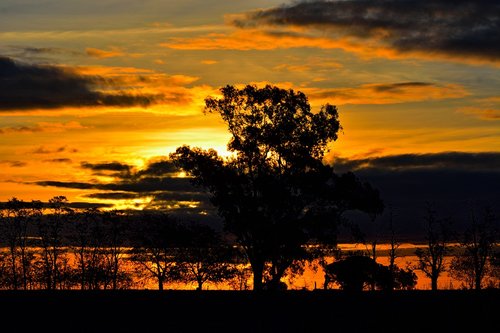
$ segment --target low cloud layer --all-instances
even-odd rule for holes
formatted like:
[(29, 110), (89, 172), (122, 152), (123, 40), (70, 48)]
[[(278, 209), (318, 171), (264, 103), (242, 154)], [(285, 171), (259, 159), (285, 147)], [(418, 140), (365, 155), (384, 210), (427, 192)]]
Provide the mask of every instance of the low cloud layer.
[[(446, 152), (431, 154), (407, 154), (365, 158), (352, 160), (337, 158), (334, 162), (335, 169), (339, 172), (352, 171), (362, 179), (368, 181), (379, 190), (386, 206), (383, 216), (379, 217), (379, 222), (383, 225), (388, 222), (390, 207), (392, 207), (397, 231), (404, 234), (412, 235), (424, 233), (424, 220), (427, 204), (433, 204), (440, 218), (450, 218), (457, 231), (470, 222), (471, 209), (475, 209), (479, 219), (485, 206), (491, 208), (496, 215), (500, 217), (500, 209), (498, 202), (500, 195), (500, 153), (496, 152), (484, 153)], [(366, 230), (371, 230), (366, 218)]]
[(390, 171), (424, 170), (422, 169), (433, 170), (442, 169), (468, 172), (485, 171), (500, 172), (500, 153), (496, 152), (483, 152), (477, 153), (455, 152), (445, 152), (441, 153), (413, 154), (406, 154), (377, 157), (371, 157), (351, 160), (339, 158), (335, 160), (335, 167), (340, 170), (379, 169)]
[[(382, 226), (388, 221), (389, 207), (393, 208), (396, 230), (403, 235), (416, 235), (423, 232), (423, 224), (427, 203), (433, 203), (440, 217), (450, 217), (459, 231), (468, 221), (468, 217), (472, 208), (478, 209), (478, 215), (484, 207), (490, 206), (496, 214), (500, 215), (498, 204), (500, 193), (500, 153), (495, 152), (470, 153), (466, 152), (444, 152), (431, 154), (408, 154), (351, 159), (335, 158), (334, 167), (338, 174), (352, 171), (361, 179), (370, 183), (379, 190), (386, 207), (384, 214), (378, 218)], [(179, 177), (178, 169), (166, 158), (152, 161), (140, 170), (119, 162), (85, 163), (81, 164), (82, 169), (89, 170), (94, 174), (105, 171), (111, 172), (116, 181), (106, 183), (97, 181), (81, 182), (41, 181), (34, 183), (41, 186), (87, 190), (86, 198), (93, 200), (115, 201), (119, 200), (146, 201), (144, 208), (166, 210), (175, 215), (185, 218), (205, 216), (212, 219), (216, 218), (215, 208), (210, 204), (208, 193), (192, 185), (189, 178)], [(353, 220), (367, 230), (371, 230), (368, 216), (355, 216)]]
[(490, 61), (500, 61), (500, 0), (455, 1), (441, 0), (434, 1), (404, 0), (371, 1), (367, 0), (349, 0), (345, 1), (307, 1), (295, 2), (289, 5), (250, 12), (232, 19), (233, 24), (243, 28), (263, 26), (294, 26), (320, 29), (329, 31), (335, 38), (350, 37), (365, 40), (373, 40), (400, 53), (416, 53), (437, 54), (453, 57), (469, 58)]
[(48, 65), (42, 65), (21, 63), (7, 57), (0, 57), (0, 97), (0, 111), (36, 109), (50, 109), (68, 107), (86, 107), (108, 106), (121, 107), (140, 106), (145, 107), (160, 101), (162, 96), (149, 94), (133, 94), (121, 91), (115, 87), (107, 87), (116, 89), (109, 92), (103, 92), (98, 90), (103, 84), (108, 86), (110, 82), (101, 77), (96, 76), (80, 75), (74, 69)]
[(345, 88), (303, 88), (302, 90), (312, 99), (326, 103), (333, 99), (337, 105), (350, 104), (393, 104), (409, 102), (414, 102), (434, 100), (440, 100), (465, 97), (469, 94), (463, 86), (455, 84), (438, 85), (425, 82), (398, 82), (394, 83), (385, 83), (365, 84), (357, 87)]
[(100, 192), (85, 194), (85, 198), (103, 200), (145, 200), (149, 202), (145, 208), (151, 208), (169, 210), (175, 213), (181, 212), (185, 214), (189, 213), (198, 214), (203, 211), (213, 211), (213, 207), (209, 203), (209, 198), (207, 193), (191, 184), (191, 178), (179, 177), (179, 170), (167, 159), (152, 160), (142, 169), (138, 170), (130, 165), (116, 161), (96, 163), (82, 162), (80, 168), (90, 171), (94, 175), (106, 175), (114, 178), (113, 182), (100, 182), (96, 180), (85, 182), (45, 180), (33, 183), (40, 186), (85, 190), (94, 190)]

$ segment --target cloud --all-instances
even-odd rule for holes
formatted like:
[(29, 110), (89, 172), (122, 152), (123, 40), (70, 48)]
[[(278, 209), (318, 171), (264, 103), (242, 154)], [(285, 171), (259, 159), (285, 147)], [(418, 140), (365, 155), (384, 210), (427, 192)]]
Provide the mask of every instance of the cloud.
[[(375, 83), (365, 84), (355, 87), (333, 88), (304, 87), (295, 85), (291, 82), (278, 82), (261, 81), (259, 82), (249, 82), (249, 84), (253, 84), (260, 87), (270, 84), (279, 86), (286, 89), (292, 89), (300, 91), (307, 95), (309, 100), (313, 103), (318, 104), (324, 104), (329, 103), (337, 105), (354, 104), (393, 104), (411, 102), (416, 102), (457, 98), (461, 98), (470, 95), (463, 86), (456, 84), (438, 84), (427, 82), (413, 82)], [(238, 85), (235, 86), (242, 88), (244, 84)]]
[[(77, 202), (69, 202), (65, 204), (67, 207), (75, 209), (81, 209), (102, 208), (110, 208), (114, 205), (102, 203)], [(24, 204), (26, 208), (27, 207), (32, 207), (32, 202), (26, 201), (22, 201), (21, 204)], [(8, 206), (8, 202), (0, 202), (0, 209), (4, 209)], [(41, 202), (43, 208), (50, 208), (51, 204), (47, 202)]]
[[(162, 96), (157, 94), (135, 94), (121, 90), (111, 82), (101, 77), (95, 76), (89, 76), (78, 74), (75, 69), (50, 65), (41, 65), (20, 63), (6, 57), (0, 57), (0, 95), (0, 111), (7, 110), (50, 109), (66, 107), (90, 107), (109, 106), (120, 107), (139, 106), (146, 107), (160, 101)], [(108, 87), (107, 92), (99, 91), (100, 86)]]
[(23, 167), (27, 165), (27, 163), (22, 161), (14, 161), (4, 160), (0, 160), (0, 164), (6, 164), (10, 166), (11, 167)]
[(328, 58), (322, 57), (316, 57), (308, 57), (304, 59), (301, 59), (299, 64), (291, 64), (283, 63), (272, 68), (278, 71), (303, 72), (311, 71), (316, 72), (323, 72), (326, 74), (331, 74), (332, 70), (339, 69), (344, 66), (338, 62), (332, 60)]
[(234, 26), (253, 29), (264, 26), (285, 27), (322, 31), (329, 34), (332, 39), (351, 38), (360, 41), (373, 41), (381, 47), (390, 49), (400, 54), (440, 55), (448, 58), (471, 59), (496, 62), (500, 61), (500, 4), (499, 0), (455, 1), (442, 0), (432, 1), (406, 0), (369, 1), (363, 0), (349, 0), (347, 1), (307, 1), (295, 2), (289, 5), (254, 11), (235, 16), (229, 19)]
[(179, 74), (175, 75), (169, 75), (151, 70), (132, 67), (92, 66), (80, 66), (73, 69), (80, 75), (99, 78), (104, 84), (113, 87), (119, 87), (124, 91), (128, 91), (132, 94), (136, 94), (148, 96), (157, 96), (155, 104), (182, 105), (191, 103), (197, 87), (189, 88), (187, 86), (199, 80), (199, 77)]
[(125, 53), (121, 51), (118, 49), (113, 49), (109, 51), (104, 50), (95, 48), (86, 48), (85, 51), (88, 56), (101, 59), (115, 57), (120, 57), (125, 56)]
[(142, 196), (141, 194), (125, 192), (106, 192), (102, 193), (94, 193), (86, 195), (85, 197), (94, 199), (109, 200), (115, 200), (134, 199), (139, 198)]
[(208, 60), (202, 60), (201, 63), (207, 65), (212, 65), (218, 63), (218, 61), (214, 60), (206, 59)]
[(350, 159), (336, 158), (334, 163), (335, 167), (343, 171), (351, 170), (370, 169), (381, 169), (390, 171), (427, 170), (436, 169), (441, 169), (473, 172), (478, 171), (487, 171), (500, 172), (500, 153), (496, 152), (482, 152), (478, 153), (458, 152), (443, 152), (441, 153), (413, 154), (390, 155), (386, 156), (378, 156), (356, 159)]
[(469, 114), (474, 115), (484, 120), (500, 120), (500, 108), (496, 109), (491, 108), (471, 107), (463, 107), (458, 110), (458, 111), (463, 113), (465, 114)]
[(179, 169), (169, 160), (159, 160), (157, 161), (150, 161), (147, 165), (145, 169), (141, 170), (137, 173), (140, 176), (171, 176), (179, 173)]
[(105, 175), (115, 178), (110, 182), (104, 182), (94, 179), (90, 181), (58, 181), (50, 180), (40, 181), (29, 183), (40, 186), (84, 190), (95, 190), (96, 192), (82, 195), (90, 199), (105, 200), (147, 200), (149, 207), (153, 207), (176, 211), (181, 208), (184, 214), (190, 209), (192, 213), (206, 210), (211, 207), (208, 194), (203, 190), (192, 185), (190, 177), (179, 177), (180, 170), (174, 166), (172, 162), (166, 158), (160, 157), (149, 161), (144, 168), (138, 170), (127, 164), (115, 161), (95, 163), (82, 162), (80, 167), (84, 170), (90, 170), (93, 175), (111, 172)]
[(28, 133), (51, 132), (64, 132), (68, 130), (83, 129), (88, 128), (75, 121), (72, 121), (67, 123), (51, 122), (41, 122), (31, 126), (27, 126), (7, 127), (0, 128), (0, 134), (15, 133)]
[(97, 185), (89, 183), (79, 182), (74, 182), (54, 181), (38, 181), (34, 183), (37, 185), (63, 188), (80, 189), (91, 189), (96, 188)]
[(45, 56), (62, 55), (67, 55), (73, 57), (80, 57), (84, 55), (82, 52), (73, 50), (67, 48), (53, 47), (37, 47), (27, 46), (11, 45), (7, 45), (5, 48), (6, 52), (11, 56), (18, 59), (28, 59), (46, 61), (47, 57)]
[(213, 33), (199, 37), (188, 38), (176, 37), (170, 38), (168, 42), (161, 43), (160, 45), (171, 49), (184, 50), (238, 50), (242, 51), (255, 50), (267, 50), (297, 48), (309, 47), (314, 48), (330, 49), (355, 47), (354, 45), (350, 46), (348, 41), (344, 40), (333, 40), (328, 38), (311, 36), (289, 31), (266, 31), (255, 29), (237, 30), (230, 33)]
[[(479, 153), (457, 152), (443, 152), (430, 154), (405, 154), (401, 155), (377, 156), (355, 159), (336, 158), (333, 164), (336, 171), (340, 173), (349, 171), (353, 171), (360, 178), (371, 183), (380, 193), (386, 207), (384, 214), (378, 218), (378, 224), (384, 226), (389, 220), (389, 207), (393, 207), (395, 214), (393, 221), (399, 235), (424, 236), (424, 219), (427, 203), (433, 203), (440, 217), (450, 217), (457, 232), (469, 222), (471, 206), (481, 210), (488, 205), (498, 217), (500, 210), (498, 200), (500, 193), (500, 152), (483, 152)], [(364, 230), (371, 230), (368, 218)]]
[(48, 47), (24, 47), (12, 46), (9, 48), (12, 48), (20, 51), (24, 53), (25, 54), (36, 54), (34, 55), (41, 54), (62, 54), (81, 55), (79, 54), (81, 53), (62, 48)]
[(451, 98), (459, 98), (467, 96), (468, 92), (460, 85), (454, 84), (439, 85), (425, 82), (399, 82), (397, 83), (379, 83), (362, 85), (358, 87), (346, 88), (301, 88), (300, 90), (306, 93), (311, 100), (316, 100), (321, 103), (332, 101), (337, 105), (350, 104), (391, 104), (420, 101), (448, 99)]
[(44, 146), (41, 146), (29, 152), (32, 154), (49, 154), (60, 153), (65, 152), (74, 153), (78, 152), (78, 149), (65, 146), (61, 146), (56, 148), (50, 149), (45, 148)]
[(56, 158), (54, 159), (50, 159), (44, 160), (44, 162), (55, 163), (71, 163), (72, 161), (71, 159), (67, 158)]
[(475, 106), (465, 106), (458, 109), (457, 111), (466, 114), (473, 115), (483, 120), (500, 120), (500, 97), (494, 96), (495, 97), (484, 98), (475, 100)]
[(93, 171), (109, 171), (126, 172), (130, 172), (132, 166), (118, 162), (114, 161), (116, 162), (107, 162), (92, 164), (94, 163), (83, 162), (81, 163), (81, 167), (85, 169), (89, 169)]

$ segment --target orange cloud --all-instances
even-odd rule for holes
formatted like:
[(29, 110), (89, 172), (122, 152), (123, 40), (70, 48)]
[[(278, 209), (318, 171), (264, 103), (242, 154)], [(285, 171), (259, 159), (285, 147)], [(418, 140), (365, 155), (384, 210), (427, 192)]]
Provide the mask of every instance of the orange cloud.
[[(219, 33), (212, 33), (201, 37), (187, 38), (182, 38), (178, 37), (172, 38), (167, 42), (161, 44), (161, 46), (173, 49), (184, 50), (240, 50), (244, 51), (251, 50), (269, 50), (308, 47), (329, 49), (340, 48), (347, 48), (350, 42), (346, 39), (337, 40), (321, 37), (302, 35), (289, 31), (265, 31), (254, 29), (236, 30), (229, 34)], [(355, 47), (354, 43), (351, 47)]]
[(311, 67), (307, 65), (293, 65), (285, 64), (282, 64), (275, 66), (273, 69), (277, 71), (299, 72), (306, 72), (311, 70)]
[(484, 120), (500, 120), (500, 108), (494, 109), (490, 108), (472, 107), (464, 107), (457, 110), (462, 113), (467, 114), (474, 115)]
[(405, 82), (401, 83), (377, 84), (367, 84), (351, 88), (334, 88), (330, 89), (318, 88), (303, 88), (301, 89), (309, 98), (317, 103), (332, 103), (337, 105), (352, 104), (392, 104), (454, 98), (461, 98), (467, 96), (468, 92), (461, 86), (456, 84), (436, 85), (428, 83), (418, 82)]
[(26, 126), (8, 127), (0, 128), (0, 134), (5, 133), (27, 133), (50, 132), (63, 132), (68, 130), (81, 129), (87, 128), (83, 126), (78, 122), (74, 121), (71, 121), (66, 123), (52, 122), (40, 122), (33, 126)]
[(437, 57), (442, 60), (452, 60), (470, 63), (486, 63), (500, 66), (498, 30), (498, 5), (491, 1), (461, 2), (452, 2), (445, 0), (411, 2), (395, 0), (367, 2), (363, 0), (352, 0), (348, 1), (300, 1), (292, 4), (262, 9), (258, 9), (244, 13), (226, 16), (226, 23), (242, 29), (270, 27), (284, 29), (298, 29), (336, 40), (340, 38), (351, 37), (358, 41), (356, 45), (372, 44), (368, 46), (376, 51), (375, 56), (404, 57), (415, 57), (433, 60)]
[[(456, 84), (436, 85), (431, 83), (417, 82), (383, 83), (367, 84), (356, 87), (334, 88), (322, 88), (302, 86), (298, 86), (290, 82), (277, 82), (261, 81), (249, 83), (261, 87), (268, 85), (276, 85), (285, 89), (293, 89), (305, 93), (308, 97), (312, 104), (319, 105), (328, 103), (336, 105), (355, 104), (392, 104), (454, 98), (460, 98), (470, 95), (462, 86)], [(241, 89), (245, 84), (235, 85)]]
[(214, 60), (206, 59), (208, 60), (202, 60), (201, 62), (202, 64), (211, 65), (218, 63), (218, 61)]
[(444, 53), (437, 50), (407, 50), (403, 52), (383, 43), (383, 34), (374, 35), (370, 40), (355, 36), (345, 36), (332, 34), (326, 37), (323, 30), (309, 29), (300, 28), (291, 26), (279, 29), (267, 30), (255, 28), (236, 29), (228, 33), (211, 33), (206, 35), (188, 38), (174, 37), (159, 45), (167, 48), (181, 50), (238, 50), (242, 51), (257, 50), (261, 51), (267, 50), (299, 48), (338, 49), (348, 52), (353, 53), (363, 59), (382, 58), (397, 60), (402, 59), (414, 58), (433, 61), (438, 60), (444, 60), (475, 65), (487, 65), (500, 66), (500, 62), (487, 58), (471, 58), (461, 54)]
[(132, 67), (85, 66), (75, 68), (75, 70), (78, 74), (83, 75), (96, 76), (101, 77), (107, 92), (111, 89), (130, 94), (137, 95), (147, 95), (162, 96), (157, 99), (156, 104), (178, 105), (192, 102), (193, 98), (192, 94), (187, 86), (199, 80), (199, 77), (191, 76), (180, 74), (170, 75), (152, 70)]
[(85, 52), (88, 56), (97, 58), (101, 59), (105, 58), (118, 57), (125, 56), (125, 53), (124, 53), (118, 49), (114, 48), (112, 50), (108, 51), (95, 48), (86, 48)]
[(322, 57), (309, 57), (302, 59), (298, 59), (293, 57), (289, 57), (291, 62), (300, 62), (297, 64), (283, 63), (272, 68), (277, 71), (300, 72), (307, 72), (311, 71), (316, 72), (330, 72), (336, 69), (343, 68), (343, 65), (339, 63), (328, 58)]
[(462, 113), (476, 116), (483, 120), (500, 120), (500, 96), (491, 96), (491, 97), (476, 99), (475, 101), (476, 105), (472, 106), (466, 106), (458, 109), (457, 111)]

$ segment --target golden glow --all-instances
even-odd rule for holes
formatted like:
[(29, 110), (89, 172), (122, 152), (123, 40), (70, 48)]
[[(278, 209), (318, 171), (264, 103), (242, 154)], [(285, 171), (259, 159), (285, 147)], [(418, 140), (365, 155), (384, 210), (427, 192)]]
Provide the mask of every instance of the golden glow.
[[(381, 28), (369, 38), (344, 37), (339, 31), (310, 28), (258, 25), (241, 30), (230, 23), (260, 6), (272, 7), (282, 4), (279, 0), (260, 2), (220, 2), (208, 12), (204, 6), (192, 6), (187, 16), (170, 8), (179, 5), (173, 1), (158, 2), (155, 12), (136, 11), (124, 3), (119, 16), (104, 12), (99, 15), (71, 16), (68, 10), (53, 8), (43, 11), (32, 6), (33, 21), (24, 19), (25, 6), (12, 4), (10, 15), (2, 20), (0, 55), (27, 65), (54, 66), (76, 78), (87, 78), (86, 88), (97, 93), (152, 97), (149, 105), (96, 106), (45, 108), (41, 105), (17, 109), (1, 109), (0, 140), (0, 201), (15, 196), (25, 200), (38, 199), (45, 200), (55, 195), (66, 195), (70, 201), (89, 201), (86, 195), (97, 192), (93, 190), (35, 186), (36, 181), (85, 182), (113, 181), (112, 175), (96, 175), (80, 166), (84, 163), (120, 162), (131, 166), (134, 171), (144, 169), (151, 159), (163, 158), (183, 144), (209, 149), (214, 148), (224, 157), (231, 156), (226, 147), (229, 137), (226, 126), (216, 114), (202, 114), (206, 96), (218, 96), (220, 87), (230, 83), (240, 88), (249, 83), (260, 85), (272, 84), (305, 92), (314, 111), (326, 103), (338, 106), (343, 130), (325, 158), (331, 163), (338, 157), (350, 158), (449, 151), (500, 151), (500, 98), (498, 94), (498, 61), (432, 52), (401, 52), (384, 44), (388, 31)], [(94, 200), (94, 202), (116, 203), (118, 207), (144, 207), (149, 200)]]

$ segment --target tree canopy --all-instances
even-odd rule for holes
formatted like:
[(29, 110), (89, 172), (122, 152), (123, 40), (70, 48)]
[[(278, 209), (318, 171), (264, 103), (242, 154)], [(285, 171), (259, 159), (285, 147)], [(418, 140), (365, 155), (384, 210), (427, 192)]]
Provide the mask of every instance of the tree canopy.
[(224, 159), (214, 150), (204, 150), (187, 146), (180, 147), (170, 156), (176, 164), (191, 175), (194, 183), (206, 188), (211, 194), (211, 199), (223, 219), (226, 230), (234, 234), (249, 260), (254, 274), (254, 289), (261, 289), (265, 278), (267, 287), (278, 286), (281, 278), (294, 260), (306, 254), (303, 246), (316, 235), (311, 221), (317, 221), (314, 217), (321, 216), (323, 220), (336, 218), (338, 212), (348, 209), (380, 210), (383, 206), (376, 190), (366, 186), (351, 186), (346, 190), (346, 184), (359, 184), (353, 174), (350, 182), (345, 181), (346, 177), (338, 177), (331, 166), (324, 164), (323, 159), (331, 143), (337, 139), (337, 133), (341, 128), (336, 107), (327, 103), (317, 112), (313, 112), (305, 94), (268, 85), (262, 88), (250, 85), (240, 89), (228, 85), (220, 90), (222, 97), (207, 97), (205, 101), (205, 112), (220, 114), (232, 136), (226, 148), (235, 155)]

